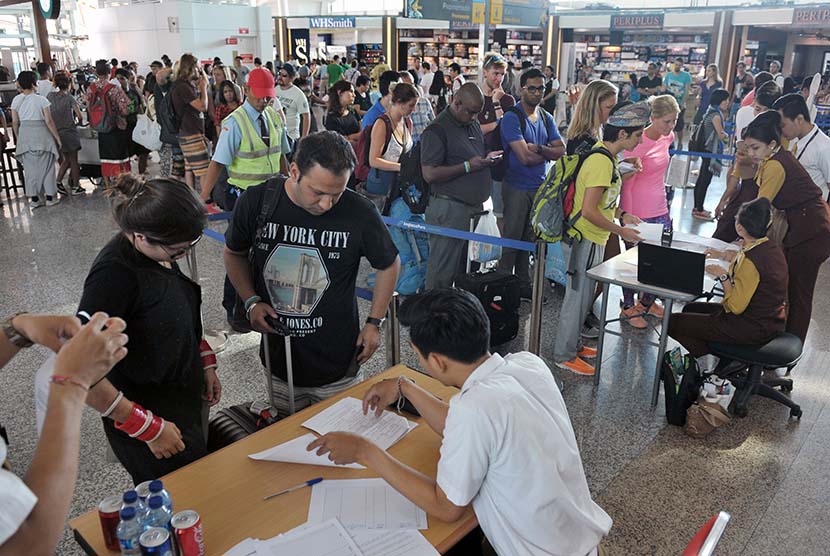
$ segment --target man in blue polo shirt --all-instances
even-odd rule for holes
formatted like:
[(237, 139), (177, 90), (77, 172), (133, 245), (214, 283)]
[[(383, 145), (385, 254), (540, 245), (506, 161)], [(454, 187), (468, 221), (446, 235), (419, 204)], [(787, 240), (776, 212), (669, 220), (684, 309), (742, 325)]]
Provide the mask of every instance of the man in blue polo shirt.
[(399, 73), (394, 71), (385, 71), (380, 75), (379, 82), (379, 86), (381, 98), (376, 101), (363, 117), (361, 121), (361, 130), (372, 125), (377, 119), (387, 111), (391, 104), (391, 99), (392, 95), (390, 89), (391, 84), (399, 81)]
[[(524, 241), (535, 241), (535, 236), (530, 225), (530, 214), (535, 194), (545, 178), (550, 162), (559, 158), (565, 153), (565, 147), (552, 116), (539, 107), (545, 89), (545, 76), (539, 69), (533, 68), (521, 74), (520, 84), (521, 100), (515, 107), (504, 114), (500, 127), (502, 144), (508, 146), (508, 167), (502, 185), (502, 195), (504, 207), (504, 237)], [(529, 266), (529, 253), (505, 248), (499, 265), (502, 269), (513, 271), (521, 281), (521, 298), (530, 300), (532, 293)]]

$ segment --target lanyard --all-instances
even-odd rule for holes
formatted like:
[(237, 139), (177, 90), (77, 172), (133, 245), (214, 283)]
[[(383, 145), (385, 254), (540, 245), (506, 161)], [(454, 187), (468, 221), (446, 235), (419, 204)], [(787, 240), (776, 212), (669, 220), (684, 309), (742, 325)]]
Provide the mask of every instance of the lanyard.
[(800, 150), (797, 157), (797, 161), (801, 161), (800, 160), (807, 148), (815, 138), (820, 131), (819, 129), (816, 129), (808, 141), (804, 146), (804, 148)]

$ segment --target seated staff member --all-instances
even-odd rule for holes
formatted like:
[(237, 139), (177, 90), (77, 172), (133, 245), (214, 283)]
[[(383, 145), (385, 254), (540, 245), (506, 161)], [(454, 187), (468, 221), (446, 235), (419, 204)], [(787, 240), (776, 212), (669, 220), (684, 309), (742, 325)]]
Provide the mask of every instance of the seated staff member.
[(7, 464), (7, 438), (0, 434), (0, 556), (55, 554), (56, 547), (64, 532), (65, 522), (74, 491), (78, 468), (81, 419), (89, 386), (104, 377), (127, 353), (124, 321), (117, 318), (110, 319), (105, 313), (96, 313), (83, 328), (77, 318), (66, 316), (41, 316), (22, 313), (2, 321), (0, 328), (0, 369), (12, 359), (20, 349), (37, 344), (59, 352), (56, 359), (49, 393), (47, 415), (31, 465), (22, 480), (10, 471)]
[[(715, 210), (714, 216), (719, 220), (713, 238), (730, 243), (738, 239), (734, 226), (734, 220), (738, 210), (742, 204), (757, 197), (758, 187), (755, 181), (757, 166), (747, 153), (742, 137), (743, 131), (755, 116), (773, 109), (773, 105), (781, 95), (780, 88), (770, 78), (754, 90), (754, 101), (751, 106), (740, 108), (736, 122), (736, 160), (728, 177), (726, 188)], [(754, 116), (745, 120), (745, 110), (750, 111)], [(755, 84), (761, 81), (759, 77)]]
[[(626, 242), (635, 243), (640, 239), (639, 232), (624, 225), (640, 223), (640, 219), (619, 209), (617, 204), (622, 181), (616, 159), (617, 155), (625, 150), (632, 150), (641, 143), (644, 127), (649, 124), (650, 108), (647, 102), (633, 103), (626, 101), (618, 104), (611, 112), (608, 121), (603, 127), (603, 140), (595, 143), (594, 148), (606, 149), (607, 153), (594, 153), (586, 158), (577, 177), (572, 216), (581, 212), (581, 216), (568, 232), (571, 244), (563, 243), (563, 252), (568, 264), (568, 279), (554, 349), (554, 360), (557, 367), (585, 376), (593, 376), (594, 367), (582, 359), (595, 357), (597, 351), (581, 344), (580, 333), (581, 326), (594, 300), (595, 281), (587, 277), (587, 270), (602, 262), (605, 246), (611, 233), (616, 233)], [(620, 219), (622, 225), (616, 225), (614, 218)]]
[[(249, 188), (237, 203), (227, 232), (224, 259), (227, 274), (245, 304), (249, 321), (254, 330), (270, 333), (267, 337), (273, 376), (273, 398), (279, 411), (287, 413), (289, 406), (284, 343), (267, 321), (267, 317), (280, 318), (291, 334), (296, 408), (300, 409), (343, 391), (361, 380), (363, 375), (352, 366), (354, 359), (361, 365), (374, 354), (380, 343), (380, 331), (399, 276), (400, 260), (389, 232), (371, 201), (346, 187), (357, 159), (348, 140), (336, 132), (324, 131), (301, 138), (290, 168), (290, 175), (277, 177), (275, 204), (261, 231), (258, 220), (268, 183)], [(360, 264), (364, 256), (377, 272), (371, 308), (364, 325), (360, 324), (355, 290)]]
[(830, 199), (830, 150), (830, 138), (811, 121), (809, 108), (803, 96), (799, 94), (791, 94), (780, 97), (772, 107), (782, 115), (782, 137), (789, 141), (789, 149), (804, 168), (810, 175), (814, 182), (822, 190), (822, 198), (826, 200)]
[(820, 266), (830, 255), (830, 216), (827, 203), (822, 199), (821, 191), (809, 175), (792, 154), (781, 145), (781, 117), (779, 113), (771, 110), (756, 117), (743, 132), (743, 137), (750, 155), (759, 168), (755, 179), (759, 189), (759, 196), (769, 199), (775, 209), (786, 212), (788, 230), (783, 240), (782, 245), (790, 270), (788, 292), (788, 314), (786, 331), (796, 335), (804, 342), (809, 328), (812, 308), (812, 300)]
[(361, 462), (430, 515), (451, 523), (459, 519), (471, 503), (486, 538), (499, 555), (597, 555), (597, 546), (613, 525), (610, 517), (591, 499), (576, 440), (564, 401), (549, 368), (539, 357), (527, 352), (502, 356), (489, 353), (490, 324), (481, 304), (471, 293), (455, 289), (439, 289), (409, 297), (400, 308), (401, 323), (410, 328), (410, 339), (425, 372), (445, 385), (462, 389), (448, 404), (403, 377), (376, 382), (363, 398), (363, 409), (379, 412), (403, 396), (411, 402), (435, 432), (443, 437), (435, 480), (411, 468), (359, 435), (339, 432), (329, 433), (307, 446), (337, 463)]
[(715, 264), (707, 265), (706, 271), (717, 277), (724, 291), (723, 301), (719, 303), (696, 302), (686, 304), (681, 312), (670, 315), (668, 334), (683, 345), (694, 358), (709, 354), (708, 341), (735, 344), (762, 344), (785, 329), (788, 274), (786, 258), (780, 247), (766, 237), (771, 215), (771, 204), (765, 197), (741, 205), (734, 224), (737, 232), (742, 241), (742, 248), (727, 270)]
[(85, 281), (78, 313), (82, 316), (104, 311), (125, 321), (130, 332), (130, 352), (107, 376), (90, 390), (88, 404), (102, 413), (103, 427), (113, 452), (137, 484), (164, 475), (206, 455), (206, 401), (212, 405), (219, 401), (221, 390), (215, 366), (204, 366), (201, 354), (204, 350), (201, 317), (201, 288), (180, 271), (176, 261), (185, 255), (201, 237), (206, 221), (205, 209), (195, 192), (182, 182), (165, 179), (141, 180), (126, 173), (118, 177), (112, 190), (114, 219), (121, 230), (98, 254)]

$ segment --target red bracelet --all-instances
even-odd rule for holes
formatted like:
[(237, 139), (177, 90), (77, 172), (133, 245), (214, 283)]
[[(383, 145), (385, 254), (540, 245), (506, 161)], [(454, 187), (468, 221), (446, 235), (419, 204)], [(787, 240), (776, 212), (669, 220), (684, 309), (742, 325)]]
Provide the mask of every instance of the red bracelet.
[(88, 392), (90, 387), (75, 378), (61, 375), (52, 375), (49, 382), (60, 385), (72, 384), (77, 386)]
[(217, 360), (214, 352), (208, 342), (204, 339), (202, 339), (200, 345), (200, 354), (203, 367), (204, 371), (211, 369), (216, 369), (218, 366)]
[(146, 430), (136, 437), (137, 439), (145, 442), (149, 442), (155, 440), (159, 436), (164, 422), (162, 418), (158, 416), (153, 416), (152, 420)]
[(131, 436), (137, 433), (144, 426), (147, 421), (148, 416), (146, 410), (137, 403), (134, 403), (129, 418), (123, 422), (115, 421), (115, 427)]

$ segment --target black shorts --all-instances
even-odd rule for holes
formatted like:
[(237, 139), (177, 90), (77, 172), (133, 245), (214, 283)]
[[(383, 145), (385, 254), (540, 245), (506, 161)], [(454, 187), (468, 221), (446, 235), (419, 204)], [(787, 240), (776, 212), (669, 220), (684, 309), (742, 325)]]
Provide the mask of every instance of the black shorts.
[(679, 114), (676, 125), (674, 129), (674, 131), (680, 132), (683, 131), (685, 124), (685, 108), (682, 108)]

